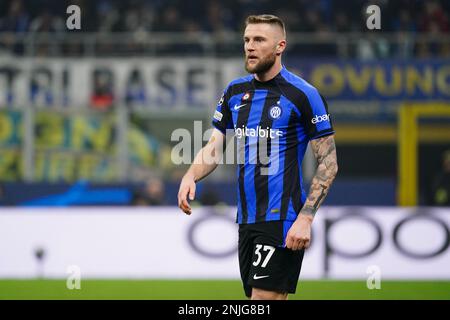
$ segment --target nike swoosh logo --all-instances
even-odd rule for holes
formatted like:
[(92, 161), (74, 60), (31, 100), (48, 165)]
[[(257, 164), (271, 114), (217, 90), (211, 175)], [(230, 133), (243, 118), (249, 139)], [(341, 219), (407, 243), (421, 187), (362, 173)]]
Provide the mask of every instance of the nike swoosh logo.
[(259, 276), (256, 275), (256, 273), (253, 277), (254, 280), (256, 280), (269, 277), (269, 275)]
[(239, 105), (235, 105), (234, 108), (236, 110), (237, 110), (245, 106), (247, 103), (244, 104)]

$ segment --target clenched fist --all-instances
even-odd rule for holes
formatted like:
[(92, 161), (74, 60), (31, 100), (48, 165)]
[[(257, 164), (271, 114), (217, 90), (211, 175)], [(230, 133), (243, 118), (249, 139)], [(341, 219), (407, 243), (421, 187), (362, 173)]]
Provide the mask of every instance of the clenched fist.
[(311, 226), (313, 217), (311, 216), (300, 214), (289, 230), (287, 234), (286, 241), (286, 248), (293, 250), (298, 250), (305, 249), (309, 248), (311, 240)]

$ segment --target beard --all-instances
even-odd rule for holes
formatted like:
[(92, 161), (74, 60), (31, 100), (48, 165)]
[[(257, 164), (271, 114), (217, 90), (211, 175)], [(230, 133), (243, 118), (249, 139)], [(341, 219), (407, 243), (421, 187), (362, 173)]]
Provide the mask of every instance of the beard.
[(246, 57), (245, 65), (245, 69), (248, 73), (257, 74), (261, 74), (266, 72), (275, 64), (276, 58), (276, 53), (272, 53), (261, 59), (255, 64), (251, 66), (249, 65), (248, 60)]

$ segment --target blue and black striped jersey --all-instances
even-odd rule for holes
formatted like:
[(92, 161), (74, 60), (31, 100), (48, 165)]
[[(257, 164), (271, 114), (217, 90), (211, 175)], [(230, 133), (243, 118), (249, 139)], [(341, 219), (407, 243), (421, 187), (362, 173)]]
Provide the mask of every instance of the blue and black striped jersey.
[(229, 84), (220, 100), (212, 120), (213, 125), (225, 134), (231, 129), (242, 147), (243, 162), (239, 162), (237, 170), (238, 180), (237, 196), (238, 200), (237, 222), (241, 224), (280, 220), (294, 221), (306, 200), (306, 193), (302, 185), (302, 175), (301, 164), (309, 141), (324, 136), (334, 133), (325, 100), (313, 86), (283, 67), (280, 73), (274, 78), (266, 82), (257, 81), (252, 75), (234, 80)]

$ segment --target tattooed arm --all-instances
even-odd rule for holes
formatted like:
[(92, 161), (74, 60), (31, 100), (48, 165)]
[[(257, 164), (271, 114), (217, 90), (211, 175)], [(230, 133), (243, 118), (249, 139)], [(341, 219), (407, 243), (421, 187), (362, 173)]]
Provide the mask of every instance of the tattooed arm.
[(334, 135), (330, 135), (328, 136), (311, 141), (311, 146), (314, 154), (318, 162), (318, 165), (315, 176), (313, 177), (308, 197), (299, 215), (308, 215), (313, 218), (319, 207), (325, 198), (338, 170), (335, 144), (334, 139)]
[(311, 224), (318, 209), (328, 193), (330, 187), (337, 173), (338, 169), (336, 151), (334, 139), (334, 135), (331, 135), (320, 138), (311, 141), (311, 146), (314, 154), (318, 162), (318, 166), (314, 177), (312, 181), (308, 197), (296, 220), (288, 232), (286, 239), (286, 247), (293, 250), (298, 250), (309, 247), (311, 238)]

